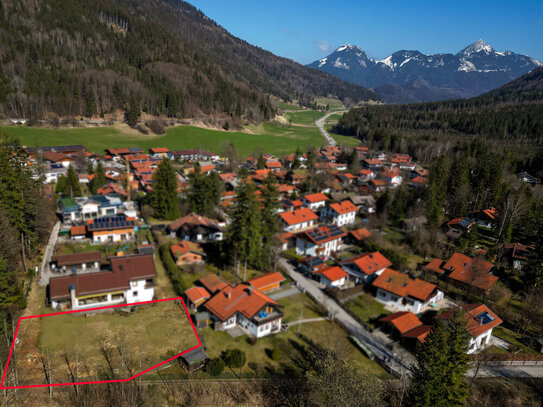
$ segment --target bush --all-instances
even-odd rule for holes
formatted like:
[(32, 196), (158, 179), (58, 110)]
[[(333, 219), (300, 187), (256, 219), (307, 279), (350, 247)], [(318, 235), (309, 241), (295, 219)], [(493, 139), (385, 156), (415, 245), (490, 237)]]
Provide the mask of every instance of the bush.
[(155, 119), (148, 122), (146, 124), (154, 134), (160, 135), (165, 133), (165, 127), (164, 123), (161, 120)]
[(211, 375), (213, 376), (217, 376), (223, 373), (225, 365), (223, 360), (220, 357), (218, 358), (209, 359), (205, 367), (205, 371)]
[(272, 350), (271, 355), (271, 359), (275, 361), (279, 360), (281, 355), (280, 348), (277, 346), (275, 346)]
[(240, 368), (245, 365), (246, 360), (246, 356), (245, 352), (244, 352), (239, 349), (233, 349), (224, 351), (222, 356), (227, 366), (231, 368)]

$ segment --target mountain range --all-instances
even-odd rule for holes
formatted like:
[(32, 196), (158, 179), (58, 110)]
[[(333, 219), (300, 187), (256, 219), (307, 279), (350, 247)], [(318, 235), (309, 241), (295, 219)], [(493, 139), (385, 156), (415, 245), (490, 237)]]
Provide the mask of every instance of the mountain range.
[(478, 40), (456, 54), (445, 53), (426, 55), (418, 51), (403, 50), (396, 52), (381, 60), (370, 58), (360, 47), (353, 45), (342, 45), (331, 54), (307, 66), (330, 73), (351, 83), (374, 89), (383, 100), (392, 103), (404, 103), (453, 99), (476, 96), (497, 88), (543, 65), (543, 63), (532, 58), (509, 51), (498, 52), (482, 40)]
[(340, 99), (347, 105), (370, 99), (379, 99), (373, 91), (347, 83), (330, 74), (312, 69), (254, 46), (232, 35), (193, 6), (180, 0), (2, 0), (0, 7), (0, 117), (50, 118), (54, 117), (93, 116), (140, 110), (155, 116), (180, 117), (196, 117), (221, 115), (229, 120), (263, 121), (273, 118), (275, 110), (273, 96), (288, 101), (295, 100), (308, 105), (321, 95)]

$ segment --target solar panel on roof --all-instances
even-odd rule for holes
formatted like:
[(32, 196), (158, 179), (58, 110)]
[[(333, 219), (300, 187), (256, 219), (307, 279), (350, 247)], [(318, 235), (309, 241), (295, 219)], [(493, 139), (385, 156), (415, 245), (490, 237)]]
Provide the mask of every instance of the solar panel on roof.
[(493, 321), (494, 321), (494, 317), (491, 315), (486, 311), (482, 312), (484, 313), (479, 314), (476, 318), (477, 319), (484, 325), (486, 325)]

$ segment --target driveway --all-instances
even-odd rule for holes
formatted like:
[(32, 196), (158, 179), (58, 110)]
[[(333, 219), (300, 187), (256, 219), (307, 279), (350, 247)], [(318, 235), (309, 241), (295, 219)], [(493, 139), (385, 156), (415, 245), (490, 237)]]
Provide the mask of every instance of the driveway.
[(59, 229), (60, 231), (61, 222), (57, 222), (53, 228), (46, 248), (41, 266), (39, 277), (38, 286), (47, 286), (50, 278), (52, 274), (49, 265), (50, 260), (54, 250), (58, 237)]
[(277, 292), (269, 295), (268, 297), (276, 301), (281, 299), (284, 298), (295, 295), (300, 293), (300, 290), (295, 286), (279, 292)]

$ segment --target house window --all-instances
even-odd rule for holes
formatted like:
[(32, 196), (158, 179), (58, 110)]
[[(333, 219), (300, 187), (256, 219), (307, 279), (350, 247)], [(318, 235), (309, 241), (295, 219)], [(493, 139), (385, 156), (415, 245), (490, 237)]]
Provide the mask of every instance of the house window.
[(383, 297), (386, 297), (386, 293), (381, 291), (380, 291), (379, 295)]
[(136, 287), (138, 285), (137, 281), (133, 281), (132, 283), (131, 281), (131, 285), (134, 287)]
[(392, 295), (391, 297), (392, 301), (398, 301), (399, 297), (397, 296)]
[(138, 296), (138, 291), (133, 291), (132, 294), (135, 298), (136, 297)]

